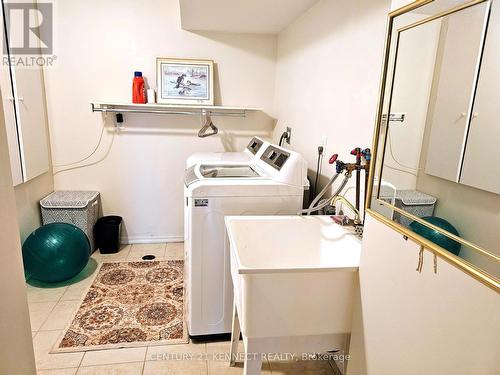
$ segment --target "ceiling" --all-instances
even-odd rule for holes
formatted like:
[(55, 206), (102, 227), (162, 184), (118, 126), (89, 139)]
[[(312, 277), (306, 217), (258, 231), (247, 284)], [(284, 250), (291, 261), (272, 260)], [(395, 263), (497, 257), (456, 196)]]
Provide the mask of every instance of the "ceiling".
[(187, 30), (216, 31), (243, 33), (276, 34), (280, 32), (303, 13), (315, 4), (319, 0), (179, 0), (180, 4), (181, 22), (182, 28)]
[(432, 15), (448, 10), (464, 3), (464, 0), (442, 0), (438, 1), (434, 1), (430, 3), (424, 5), (418, 8), (411, 12), (411, 13), (428, 15)]

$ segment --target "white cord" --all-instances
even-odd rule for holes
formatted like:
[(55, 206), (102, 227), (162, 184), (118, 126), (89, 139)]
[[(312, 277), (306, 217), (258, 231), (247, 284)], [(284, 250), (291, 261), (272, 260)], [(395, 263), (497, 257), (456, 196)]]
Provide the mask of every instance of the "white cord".
[(399, 171), (405, 173), (410, 174), (416, 177), (417, 177), (417, 174), (413, 172), (401, 169), (394, 167), (391, 166), (386, 164), (385, 167), (386, 167), (393, 170)]
[(393, 152), (392, 145), (392, 141), (390, 133), (391, 130), (389, 125), (387, 135), (388, 139), (390, 156), (396, 164), (404, 168), (410, 169), (412, 171), (409, 171), (394, 167), (391, 166), (386, 164), (385, 166), (390, 169), (394, 170), (413, 175), (413, 176), (417, 177), (417, 173), (415, 173), (422, 169), (420, 168), (416, 168), (408, 166), (405, 165), (397, 161), (397, 160)]
[(98, 160), (94, 162), (89, 163), (82, 165), (71, 167), (57, 171), (53, 173), (54, 176), (60, 173), (72, 170), (74, 170), (78, 169), (95, 165), (101, 162), (106, 159), (110, 152), (113, 145), (115, 136), (115, 132), (113, 132), (111, 142), (105, 154)]
[(414, 171), (418, 171), (420, 168), (411, 167), (398, 162), (397, 158), (394, 155), (392, 145), (392, 139), (390, 134), (391, 130), (389, 126), (388, 131), (388, 133), (389, 149), (391, 157), (395, 163), (404, 168), (406, 168)]
[(87, 160), (94, 155), (97, 151), (101, 144), (105, 128), (103, 125), (102, 128), (99, 139), (97, 144), (91, 153), (87, 156), (82, 159), (79, 160), (71, 163), (60, 164), (56, 164), (52, 166), (57, 168), (59, 167), (63, 167), (75, 165)]

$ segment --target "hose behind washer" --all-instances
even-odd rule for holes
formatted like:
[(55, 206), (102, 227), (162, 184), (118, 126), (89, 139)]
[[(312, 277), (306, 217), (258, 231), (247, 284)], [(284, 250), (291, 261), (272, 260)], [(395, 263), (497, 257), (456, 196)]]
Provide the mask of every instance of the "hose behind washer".
[(284, 140), (287, 139), (288, 139), (288, 134), (287, 132), (283, 132), (280, 138), (279, 142), (279, 146), (282, 147), (283, 143)]
[(308, 209), (303, 209), (298, 212), (299, 215), (305, 214), (309, 215), (313, 212), (317, 211), (329, 205), (330, 201), (339, 194), (346, 185), (351, 175), (346, 174), (343, 181), (333, 194), (326, 201), (322, 203), (317, 206), (314, 206), (321, 198), (325, 193), (326, 191), (335, 181), (339, 175), (338, 173), (332, 177), (328, 183), (322, 190), (315, 198), (311, 203)]

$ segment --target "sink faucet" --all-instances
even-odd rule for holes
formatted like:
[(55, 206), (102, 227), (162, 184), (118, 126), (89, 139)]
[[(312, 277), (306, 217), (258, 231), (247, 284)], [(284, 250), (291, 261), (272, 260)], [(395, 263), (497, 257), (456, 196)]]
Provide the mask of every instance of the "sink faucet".
[(340, 201), (348, 206), (355, 215), (354, 222), (355, 226), (361, 224), (360, 215), (361, 217), (359, 210), (356, 209), (352, 203), (347, 200), (344, 196), (341, 195), (337, 195), (331, 199), (330, 204), (332, 206), (334, 206), (336, 202)]

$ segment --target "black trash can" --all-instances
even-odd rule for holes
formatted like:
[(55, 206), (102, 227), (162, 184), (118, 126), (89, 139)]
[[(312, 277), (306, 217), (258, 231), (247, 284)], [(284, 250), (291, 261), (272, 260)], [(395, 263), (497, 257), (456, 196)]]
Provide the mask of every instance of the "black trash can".
[(99, 248), (102, 254), (106, 254), (117, 253), (120, 247), (120, 231), (121, 227), (122, 217), (118, 216), (105, 216), (98, 219), (94, 227), (94, 236), (96, 243), (96, 247)]

